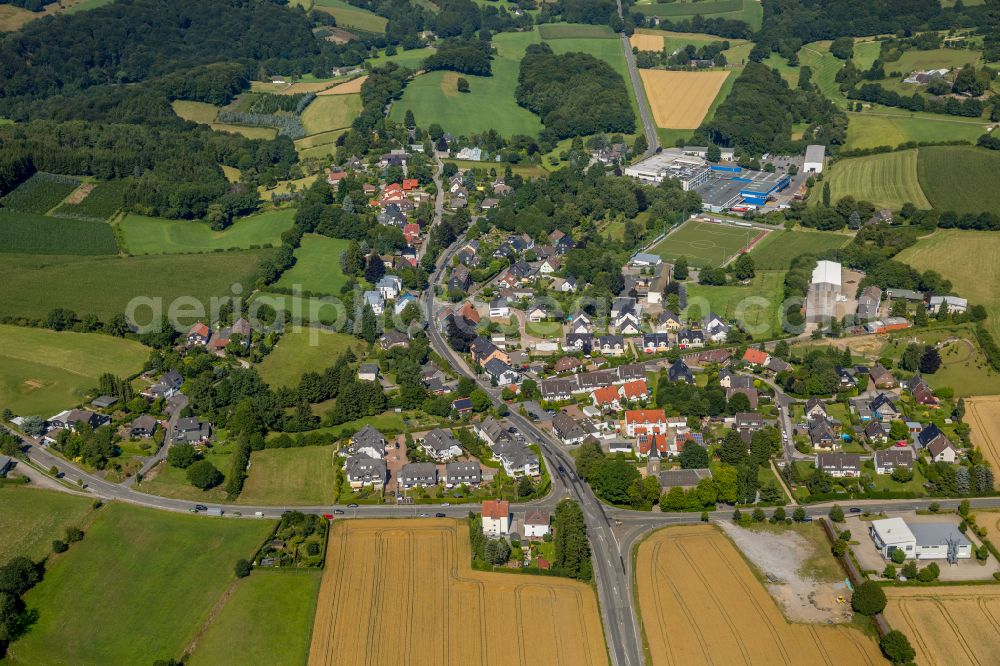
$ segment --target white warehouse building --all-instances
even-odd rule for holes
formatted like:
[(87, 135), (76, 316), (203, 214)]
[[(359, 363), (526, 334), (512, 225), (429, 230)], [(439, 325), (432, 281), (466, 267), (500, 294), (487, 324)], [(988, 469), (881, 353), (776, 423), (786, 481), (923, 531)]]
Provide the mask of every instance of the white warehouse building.
[(908, 559), (944, 559), (954, 564), (958, 559), (967, 559), (972, 557), (972, 544), (953, 524), (942, 522), (909, 524), (900, 517), (872, 521), (869, 527), (869, 533), (877, 548), (884, 558), (890, 559), (895, 550), (902, 550)]
[(821, 145), (808, 145), (806, 148), (803, 170), (806, 173), (822, 173), (824, 168), (825, 156), (825, 146)]

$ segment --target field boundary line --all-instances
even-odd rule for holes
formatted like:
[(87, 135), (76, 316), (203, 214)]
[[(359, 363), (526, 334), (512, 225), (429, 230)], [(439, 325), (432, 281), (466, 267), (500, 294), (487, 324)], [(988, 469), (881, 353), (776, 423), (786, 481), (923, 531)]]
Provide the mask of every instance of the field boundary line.
[(188, 655), (193, 654), (196, 649), (198, 644), (205, 634), (211, 627), (239, 584), (242, 579), (237, 578), (230, 582), (226, 589), (213, 605), (205, 619), (197, 631), (195, 635), (185, 648), (183, 654)]

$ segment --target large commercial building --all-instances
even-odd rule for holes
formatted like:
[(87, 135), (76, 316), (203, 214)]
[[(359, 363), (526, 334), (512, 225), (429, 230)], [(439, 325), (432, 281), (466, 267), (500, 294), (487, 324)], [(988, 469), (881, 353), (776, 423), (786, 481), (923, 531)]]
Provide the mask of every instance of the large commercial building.
[(945, 559), (954, 564), (959, 559), (969, 559), (972, 555), (972, 544), (954, 525), (945, 522), (925, 523), (908, 523), (899, 517), (871, 521), (869, 533), (876, 547), (885, 559), (889, 559), (895, 550), (902, 550), (908, 559)]
[(806, 149), (803, 171), (807, 173), (823, 173), (825, 157), (825, 146), (821, 145), (808, 145)]
[(817, 264), (813, 271), (806, 302), (806, 321), (812, 323), (826, 323), (836, 316), (836, 303), (841, 298), (842, 282), (842, 269), (841, 264), (821, 259)]
[(789, 186), (791, 178), (786, 174), (747, 170), (734, 163), (726, 162), (710, 165), (696, 153), (689, 154), (677, 149), (667, 149), (624, 169), (624, 174), (645, 182), (659, 183), (668, 178), (677, 179), (685, 191), (692, 190), (698, 192), (702, 199), (704, 209), (715, 213), (737, 207), (757, 208), (763, 206), (776, 194)]

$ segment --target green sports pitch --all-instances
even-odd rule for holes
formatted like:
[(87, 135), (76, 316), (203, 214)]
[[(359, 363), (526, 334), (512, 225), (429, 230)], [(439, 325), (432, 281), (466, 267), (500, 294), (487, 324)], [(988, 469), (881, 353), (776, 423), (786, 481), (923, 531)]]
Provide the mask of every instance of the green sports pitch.
[(686, 258), (691, 267), (720, 266), (737, 254), (765, 235), (768, 232), (755, 228), (693, 220), (689, 220), (673, 231), (649, 251), (661, 257), (664, 261), (671, 262), (682, 256)]

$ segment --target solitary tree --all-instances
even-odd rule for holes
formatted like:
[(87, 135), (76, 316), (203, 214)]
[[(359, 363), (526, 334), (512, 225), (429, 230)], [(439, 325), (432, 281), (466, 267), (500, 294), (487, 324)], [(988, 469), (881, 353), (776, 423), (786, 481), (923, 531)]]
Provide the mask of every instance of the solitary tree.
[(905, 634), (898, 630), (892, 630), (880, 639), (880, 647), (887, 658), (894, 664), (903, 664), (911, 662), (915, 656), (915, 652)]
[(920, 358), (919, 367), (920, 371), (925, 374), (933, 374), (941, 367), (941, 359), (938, 350), (932, 346), (928, 346)]
[(245, 559), (240, 559), (236, 562), (234, 570), (237, 577), (242, 578), (247, 577), (251, 572), (251, 566), (250, 562)]
[(868, 580), (863, 582), (855, 588), (851, 602), (854, 611), (867, 616), (871, 616), (883, 611), (887, 603), (885, 594), (883, 590), (876, 582)]
[(738, 257), (734, 264), (734, 274), (737, 279), (743, 281), (752, 279), (755, 275), (755, 266), (753, 258), (748, 254), (744, 253)]
[(685, 256), (679, 256), (674, 264), (673, 271), (673, 278), (676, 280), (686, 280), (688, 277), (689, 269), (688, 262)]
[(457, 88), (458, 92), (466, 93), (470, 92), (470, 86), (468, 80), (460, 76), (457, 81)]
[(187, 477), (190, 483), (199, 489), (206, 490), (220, 484), (223, 480), (223, 475), (209, 460), (200, 460), (189, 466), (187, 470)]
[(842, 508), (838, 505), (833, 505), (829, 511), (829, 517), (834, 523), (839, 523), (844, 521), (844, 513)]

